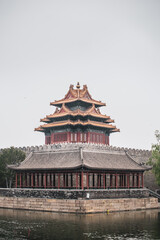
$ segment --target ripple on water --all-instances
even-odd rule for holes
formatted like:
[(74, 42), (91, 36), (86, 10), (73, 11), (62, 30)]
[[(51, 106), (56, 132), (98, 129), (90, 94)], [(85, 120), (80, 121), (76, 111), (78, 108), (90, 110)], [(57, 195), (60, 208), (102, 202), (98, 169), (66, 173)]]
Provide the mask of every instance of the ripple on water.
[(97, 232), (93, 233), (83, 233), (84, 237), (90, 239), (99, 239), (110, 240), (108, 239), (117, 240), (125, 240), (123, 239), (130, 240), (150, 240), (153, 238), (146, 232), (148, 231), (142, 231), (144, 232), (140, 232), (137, 236), (137, 234), (133, 235), (135, 234), (128, 234), (128, 233), (120, 235), (121, 234), (117, 235), (113, 233), (113, 234), (100, 235), (102, 234)]
[(33, 212), (10, 210), (4, 210), (0, 209), (0, 240), (23, 240), (30, 239), (34, 240), (38, 239), (51, 240), (89, 240), (94, 239), (111, 240), (147, 240), (160, 239), (160, 210), (150, 211), (127, 212), (105, 214), (81, 215), (63, 214), (59, 214), (40, 212)]

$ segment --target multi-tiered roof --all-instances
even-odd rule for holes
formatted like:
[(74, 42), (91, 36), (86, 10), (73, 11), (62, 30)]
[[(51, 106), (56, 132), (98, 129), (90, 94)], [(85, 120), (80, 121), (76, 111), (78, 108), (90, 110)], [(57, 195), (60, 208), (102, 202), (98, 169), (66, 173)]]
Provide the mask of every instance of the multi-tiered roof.
[[(51, 105), (56, 106), (56, 111), (52, 114), (40, 120), (45, 123), (34, 130), (40, 131), (45, 133), (45, 144), (53, 144), (44, 146), (45, 150), (32, 151), (23, 162), (16, 166), (14, 165), (9, 168), (16, 170), (16, 187), (25, 188), (45, 188), (62, 189), (90, 189), (128, 188), (143, 188), (143, 172), (147, 169), (143, 166), (141, 166), (135, 162), (133, 158), (124, 150), (118, 152), (106, 145), (109, 145), (109, 137), (110, 133), (120, 131), (116, 127), (111, 124), (115, 121), (109, 117), (100, 113), (99, 107), (105, 106), (105, 103), (93, 99), (89, 93), (86, 85), (85, 84), (81, 90), (78, 82), (75, 90), (72, 84), (68, 92), (64, 98), (58, 101), (51, 102)], [(67, 142), (69, 144), (60, 144), (63, 142)], [(100, 143), (98, 144), (87, 144), (89, 143)]]
[[(53, 140), (59, 139), (60, 143), (62, 138), (54, 137), (54, 135), (60, 133), (66, 134), (66, 136), (63, 135), (62, 139), (63, 143), (65, 141), (71, 142), (74, 141), (82, 142), (82, 138), (84, 142), (94, 142), (107, 143), (102, 134), (109, 137), (110, 133), (120, 131), (112, 123), (115, 121), (108, 116), (101, 114), (99, 108), (106, 105), (100, 101), (94, 100), (91, 96), (86, 85), (85, 84), (81, 90), (78, 82), (75, 90), (71, 84), (68, 92), (63, 99), (56, 101), (50, 103), (50, 105), (57, 107), (54, 113), (46, 116), (45, 118), (41, 119), (41, 123), (42, 122), (46, 123), (35, 129), (37, 131), (45, 132), (46, 138), (50, 138), (48, 142), (45, 143), (51, 143), (58, 142)], [(73, 141), (71, 135), (73, 133), (78, 135)], [(87, 135), (84, 137), (79, 137), (82, 133)], [(93, 140), (90, 136), (92, 136)]]

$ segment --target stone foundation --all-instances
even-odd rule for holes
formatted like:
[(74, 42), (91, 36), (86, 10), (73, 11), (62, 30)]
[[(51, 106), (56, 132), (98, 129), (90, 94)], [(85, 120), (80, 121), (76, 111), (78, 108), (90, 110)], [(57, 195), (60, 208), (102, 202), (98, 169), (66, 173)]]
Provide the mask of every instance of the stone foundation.
[(148, 189), (144, 188), (138, 189), (94, 189), (96, 190), (90, 189), (86, 190), (88, 189), (83, 190), (79, 189), (78, 190), (74, 189), (75, 190), (67, 189), (62, 189), (58, 190), (54, 189), (38, 189), (14, 188), (8, 189), (4, 188), (0, 188), (0, 196), (9, 197), (13, 197), (36, 198), (40, 198), (61, 199), (105, 199), (112, 198), (110, 199), (117, 198), (145, 198), (149, 197), (149, 193)]
[(44, 211), (56, 212), (77, 213), (97, 213), (110, 211), (119, 211), (138, 210), (147, 209), (158, 208), (158, 200), (155, 198), (133, 198), (111, 199), (87, 199), (89, 200), (83, 199), (54, 199), (38, 198), (6, 197), (0, 197), (0, 208), (21, 209), (25, 210)]

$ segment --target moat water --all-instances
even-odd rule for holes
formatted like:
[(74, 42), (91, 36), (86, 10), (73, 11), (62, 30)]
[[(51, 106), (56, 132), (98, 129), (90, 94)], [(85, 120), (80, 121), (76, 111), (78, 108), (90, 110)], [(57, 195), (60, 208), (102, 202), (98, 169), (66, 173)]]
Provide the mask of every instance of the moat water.
[(18, 210), (0, 209), (0, 240), (5, 239), (11, 240), (14, 239), (19, 240), (28, 239), (61, 240), (80, 240), (101, 239), (105, 240), (112, 239), (120, 240), (125, 239), (133, 240), (138, 239), (145, 239), (149, 240), (156, 239), (160, 239), (160, 209), (156, 210), (137, 211), (127, 212), (123, 212), (104, 214), (106, 213), (101, 214), (79, 215), (54, 213), (42, 212), (24, 211)]

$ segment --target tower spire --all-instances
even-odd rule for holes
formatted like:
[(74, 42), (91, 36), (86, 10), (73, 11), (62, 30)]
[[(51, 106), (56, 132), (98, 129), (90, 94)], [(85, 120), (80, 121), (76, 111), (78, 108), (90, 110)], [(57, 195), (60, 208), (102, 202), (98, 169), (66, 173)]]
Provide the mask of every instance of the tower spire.
[(77, 84), (76, 88), (79, 89), (80, 89), (80, 85), (78, 81)]

